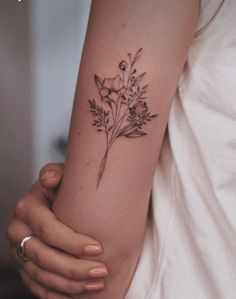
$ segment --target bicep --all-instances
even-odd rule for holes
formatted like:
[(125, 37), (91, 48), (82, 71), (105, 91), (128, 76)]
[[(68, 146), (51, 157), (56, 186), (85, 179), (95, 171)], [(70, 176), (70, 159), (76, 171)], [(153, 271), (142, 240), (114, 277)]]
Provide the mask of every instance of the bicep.
[(92, 3), (91, 11), (78, 79), (73, 110), (64, 178), (54, 209), (59, 217), (74, 228), (98, 238), (103, 243), (105, 248), (120, 248), (125, 251), (123, 247), (132, 238), (131, 251), (139, 247), (143, 237), (154, 170), (157, 163), (171, 104), (194, 32), (198, 16), (198, 1), (181, 0), (143, 1), (105, 1), (97, 0)]

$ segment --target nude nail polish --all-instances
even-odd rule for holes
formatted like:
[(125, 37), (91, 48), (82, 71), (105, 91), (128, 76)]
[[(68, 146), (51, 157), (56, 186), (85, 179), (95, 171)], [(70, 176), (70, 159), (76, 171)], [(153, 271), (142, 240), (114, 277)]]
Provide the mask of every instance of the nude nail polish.
[(102, 253), (102, 249), (101, 246), (93, 244), (89, 245), (86, 245), (84, 248), (84, 253), (88, 255), (97, 255)]
[(86, 289), (84, 290), (90, 290), (88, 291), (103, 289), (104, 287), (104, 282), (102, 281), (93, 281), (95, 282), (90, 282), (85, 284), (84, 288)]
[(104, 277), (108, 275), (108, 270), (106, 268), (102, 267), (96, 267), (98, 268), (94, 268), (89, 271), (89, 276), (92, 277)]
[(46, 180), (50, 178), (52, 178), (56, 176), (56, 171), (54, 170), (49, 170), (45, 172), (40, 178), (42, 180)]

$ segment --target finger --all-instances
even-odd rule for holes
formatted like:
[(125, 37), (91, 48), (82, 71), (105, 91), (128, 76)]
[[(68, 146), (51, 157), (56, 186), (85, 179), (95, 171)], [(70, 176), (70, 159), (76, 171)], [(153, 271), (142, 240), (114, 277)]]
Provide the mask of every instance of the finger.
[(95, 240), (87, 236), (78, 233), (63, 224), (62, 222), (58, 221), (56, 217), (48, 207), (47, 202), (43, 198), (44, 195), (38, 189), (38, 195), (36, 196), (33, 194), (29, 194), (26, 199), (17, 204), (16, 213), (19, 218), (30, 227), (30, 228), (38, 237), (40, 239), (47, 244), (60, 249), (72, 255), (77, 256), (82, 256), (87, 255), (91, 256), (100, 255), (103, 251), (102, 247), (97, 240)]
[[(60, 260), (58, 261), (54, 251), (47, 252), (42, 248), (36, 244), (35, 245), (38, 251), (33, 251), (36, 249), (32, 246), (35, 241), (35, 237), (25, 244), (26, 257), (33, 259), (26, 262), (19, 258), (16, 252), (16, 248), (12, 246), (10, 250), (10, 254), (14, 261), (21, 269), (23, 268), (32, 279), (45, 287), (68, 294), (77, 294), (86, 290), (89, 291), (97, 291), (104, 288), (104, 281), (101, 279), (108, 275), (108, 271), (101, 263), (87, 260), (76, 260), (75, 258), (67, 260), (63, 256), (59, 256)], [(48, 270), (43, 269), (34, 263), (37, 263)], [(53, 273), (57, 271), (60, 275)], [(66, 274), (70, 278), (65, 278)], [(81, 278), (81, 282), (77, 281)], [(50, 273), (50, 270), (55, 271)], [(55, 259), (51, 260), (53, 256)], [(60, 253), (61, 255), (65, 254)]]
[(17, 246), (25, 236), (29, 236), (29, 235), (33, 234), (32, 230), (25, 224), (17, 218), (16, 217), (12, 219), (8, 226), (7, 231), (7, 237), (11, 245)]
[(23, 267), (24, 265), (24, 261), (18, 256), (16, 247), (17, 247), (25, 236), (33, 235), (32, 234), (32, 232), (29, 227), (22, 222), (18, 219), (17, 218), (13, 218), (10, 223), (8, 227), (7, 236), (10, 243), (10, 248), (9, 252), (12, 259), (15, 264), (19, 267)]
[(52, 291), (45, 288), (37, 283), (29, 277), (27, 273), (26, 273), (22, 270), (19, 271), (24, 284), (31, 292), (39, 298), (42, 299), (67, 299), (71, 297), (69, 297)]
[(25, 272), (29, 275), (29, 277), (39, 284), (47, 288), (57, 292), (62, 293), (69, 295), (74, 295), (79, 294), (85, 291), (88, 285), (94, 284), (94, 288), (93, 291), (97, 291), (103, 289), (104, 287), (104, 280), (102, 279), (82, 280), (81, 281), (71, 280), (55, 274), (47, 271), (39, 267), (33, 263), (31, 262), (27, 262), (24, 268)]
[(46, 188), (47, 189), (54, 189), (58, 187), (61, 182), (63, 175), (64, 168), (64, 164), (60, 163), (51, 163), (46, 165), (40, 170), (39, 177), (39, 181), (42, 187)]
[[(78, 259), (54, 248), (47, 246), (35, 237), (34, 237), (25, 244), (25, 250), (26, 256), (32, 260), (36, 264), (50, 271), (72, 279), (82, 279), (104, 277), (108, 276), (108, 271), (106, 267), (101, 263), (96, 261), (90, 260), (86, 260)], [(11, 241), (12, 246), (10, 250), (10, 254), (14, 262), (20, 267), (24, 266), (24, 262), (18, 256), (16, 250), (16, 245), (20, 243), (24, 236), (30, 235), (32, 233), (29, 228), (17, 219), (14, 219), (11, 224), (9, 232), (9, 237)], [(17, 230), (15, 228), (16, 226)]]
[(19, 257), (17, 254), (16, 247), (11, 246), (9, 251), (10, 255), (11, 258), (13, 262), (16, 266), (20, 268), (24, 268), (24, 266), (25, 262), (21, 259)]
[(92, 278), (96, 277), (104, 277), (108, 275), (108, 271), (105, 265), (100, 262), (93, 260), (79, 259), (72, 256), (68, 255), (63, 252), (51, 247), (47, 246), (39, 240), (33, 236), (25, 245), (25, 252), (27, 257), (35, 264), (41, 268), (48, 271), (62, 276), (70, 279), (77, 280)]
[[(25, 253), (27, 257), (37, 265), (49, 271), (63, 276), (72, 279), (84, 279), (98, 277), (104, 277), (108, 275), (108, 271), (105, 265), (97, 261), (92, 260), (80, 259), (76, 258), (54, 248), (46, 245), (39, 240), (35, 237), (32, 237), (29, 241), (25, 243)], [(21, 259), (18, 257), (15, 246), (12, 246), (10, 250), (10, 254), (14, 262), (18, 264), (21, 268), (23, 264)], [(14, 244), (18, 244), (23, 238), (18, 231), (18, 235), (14, 239)], [(25, 231), (24, 225), (19, 224), (22, 229), (22, 232)]]

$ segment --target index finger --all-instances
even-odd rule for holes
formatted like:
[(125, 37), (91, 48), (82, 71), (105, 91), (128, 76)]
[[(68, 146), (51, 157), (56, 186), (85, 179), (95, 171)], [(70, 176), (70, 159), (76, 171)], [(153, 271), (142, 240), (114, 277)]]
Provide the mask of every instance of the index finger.
[(68, 227), (58, 220), (51, 210), (49, 209), (47, 201), (45, 201), (45, 195), (41, 189), (36, 186), (37, 194), (29, 193), (27, 196), (16, 209), (16, 214), (23, 222), (27, 224), (37, 237), (44, 242), (49, 245), (57, 248), (70, 254), (75, 256), (92, 255), (100, 255), (103, 251), (102, 247), (97, 240), (82, 234), (76, 232), (72, 229)]

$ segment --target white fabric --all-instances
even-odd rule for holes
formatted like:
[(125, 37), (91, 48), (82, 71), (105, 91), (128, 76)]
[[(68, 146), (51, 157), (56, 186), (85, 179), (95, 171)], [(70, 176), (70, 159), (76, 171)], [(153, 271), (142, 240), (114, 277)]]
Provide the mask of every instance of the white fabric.
[[(143, 249), (137, 269), (127, 295), (125, 299), (236, 299), (236, 293), (236, 114), (236, 0), (226, 0), (217, 15), (201, 34), (195, 38), (189, 52), (187, 62), (182, 74), (169, 118), (168, 131), (162, 148), (160, 162), (156, 170), (153, 184), (152, 205), (152, 217), (149, 221)], [(202, 1), (201, 15), (198, 29), (204, 27), (215, 13), (221, 2), (216, 0)]]

